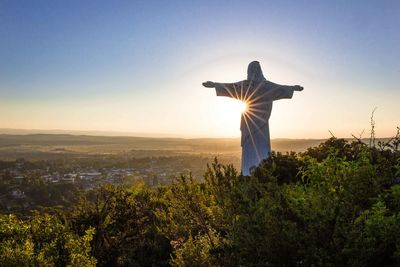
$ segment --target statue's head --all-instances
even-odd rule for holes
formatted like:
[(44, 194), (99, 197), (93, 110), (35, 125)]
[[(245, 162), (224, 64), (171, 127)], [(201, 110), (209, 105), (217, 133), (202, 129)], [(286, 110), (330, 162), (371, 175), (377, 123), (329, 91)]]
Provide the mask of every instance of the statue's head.
[(252, 61), (248, 66), (247, 75), (247, 79), (250, 80), (257, 82), (261, 82), (265, 80), (265, 78), (263, 75), (260, 64), (258, 61)]

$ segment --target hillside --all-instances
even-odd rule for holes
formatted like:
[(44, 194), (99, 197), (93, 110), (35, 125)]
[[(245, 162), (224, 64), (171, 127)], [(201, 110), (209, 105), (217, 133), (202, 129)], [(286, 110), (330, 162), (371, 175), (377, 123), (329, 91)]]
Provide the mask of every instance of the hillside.
[[(178, 153), (225, 155), (229, 155), (240, 156), (240, 138), (201, 138), (195, 139), (173, 138), (128, 137), (75, 135), (65, 134), (36, 134), (20, 135), (0, 134), (0, 159), (11, 159), (21, 157), (34, 158), (43, 158), (60, 155), (69, 156), (88, 154), (109, 154), (132, 153), (139, 158), (144, 154), (147, 156), (152, 154), (157, 155), (161, 154), (166, 156)], [(272, 141), (272, 146), (274, 150), (282, 152), (289, 151), (293, 151), (300, 152), (311, 146), (316, 146), (324, 140), (312, 139), (277, 139)]]

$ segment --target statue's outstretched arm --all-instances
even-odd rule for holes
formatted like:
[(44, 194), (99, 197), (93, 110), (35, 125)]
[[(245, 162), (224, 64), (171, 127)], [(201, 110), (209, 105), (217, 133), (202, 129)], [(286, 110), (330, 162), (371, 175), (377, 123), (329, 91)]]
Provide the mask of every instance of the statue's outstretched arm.
[(304, 88), (298, 85), (291, 86), (289, 85), (282, 85), (278, 84), (268, 81), (265, 83), (266, 89), (274, 89), (289, 90), (298, 91), (302, 91)]
[(292, 98), (294, 90), (295, 91), (302, 91), (303, 89), (304, 88), (298, 85), (291, 86), (287, 85), (282, 85), (267, 81), (264, 85), (264, 89), (265, 95), (273, 101), (276, 100), (287, 98)]
[(203, 82), (202, 85), (207, 88), (214, 88), (215, 87), (215, 83), (211, 81), (206, 81), (208, 82)]
[(299, 85), (295, 85), (294, 87), (293, 85), (294, 89), (292, 90), (297, 91), (302, 91), (305, 89), (303, 87)]
[(246, 80), (234, 83), (214, 83), (214, 88), (215, 86), (217, 96), (225, 96), (234, 98), (238, 99), (242, 99), (245, 94), (245, 89), (246, 91), (247, 87), (245, 84)]

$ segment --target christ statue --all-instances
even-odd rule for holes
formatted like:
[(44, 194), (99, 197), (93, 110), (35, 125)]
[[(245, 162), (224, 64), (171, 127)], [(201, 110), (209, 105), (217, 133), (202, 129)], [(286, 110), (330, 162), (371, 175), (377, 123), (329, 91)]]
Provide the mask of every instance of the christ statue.
[(269, 129), (269, 120), (271, 113), (273, 101), (281, 99), (291, 99), (293, 95), (294, 91), (302, 91), (304, 88), (298, 85), (292, 86), (282, 85), (271, 82), (265, 79), (258, 61), (254, 61), (249, 64), (247, 72), (247, 79), (236, 83), (219, 83), (208, 81), (202, 84), (208, 88), (215, 88), (217, 96), (222, 96), (231, 97), (242, 101), (247, 104), (247, 109), (242, 113), (240, 126), (241, 134), (242, 159), (241, 164), (242, 175), (250, 175), (251, 168), (259, 165), (262, 160), (268, 158), (271, 152), (271, 147)]

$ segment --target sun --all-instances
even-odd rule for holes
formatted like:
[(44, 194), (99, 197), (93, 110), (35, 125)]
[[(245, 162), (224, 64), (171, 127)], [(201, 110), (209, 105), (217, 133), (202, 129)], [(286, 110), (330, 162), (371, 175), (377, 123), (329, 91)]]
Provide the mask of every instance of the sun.
[[(232, 101), (226, 102), (226, 105), (230, 107), (226, 107), (228, 112), (233, 112), (237, 114), (240, 114), (246, 112), (248, 108), (248, 104), (244, 101), (236, 100), (237, 99), (232, 99)], [(236, 114), (235, 116), (237, 116)]]
[(246, 112), (248, 108), (248, 104), (246, 102), (242, 101), (238, 101), (238, 107), (237, 107), (240, 112), (242, 113)]
[(216, 98), (215, 101), (215, 106), (214, 104), (215, 109), (213, 110), (214, 114), (218, 114), (219, 120), (218, 127), (221, 127), (221, 131), (224, 131), (224, 133), (229, 133), (230, 136), (234, 130), (236, 134), (240, 134), (240, 131), (238, 132), (239, 127), (242, 115), (248, 111), (248, 104), (243, 101), (240, 101), (236, 99), (228, 98)]

